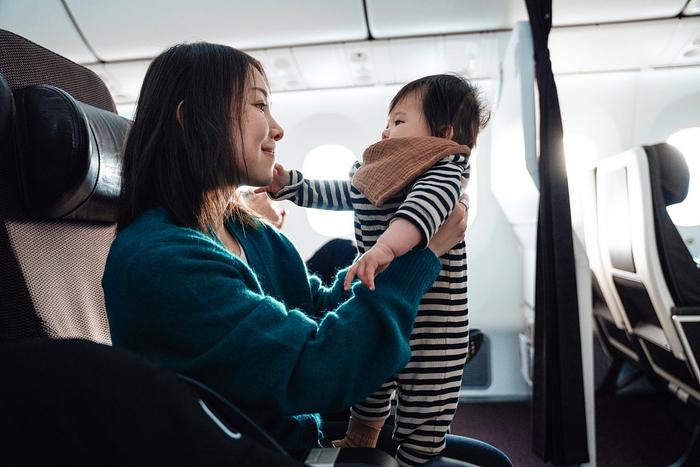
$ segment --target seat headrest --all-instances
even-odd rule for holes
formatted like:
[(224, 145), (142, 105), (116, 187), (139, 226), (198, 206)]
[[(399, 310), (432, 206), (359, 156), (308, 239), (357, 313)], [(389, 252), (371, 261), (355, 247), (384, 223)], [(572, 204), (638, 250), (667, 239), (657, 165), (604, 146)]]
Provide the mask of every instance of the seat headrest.
[(655, 158), (660, 168), (661, 181), (663, 194), (666, 206), (672, 205), (682, 202), (688, 194), (690, 177), (688, 165), (682, 153), (674, 146), (667, 143), (661, 143), (644, 147), (649, 158)]
[(0, 146), (5, 143), (10, 131), (11, 122), (14, 111), (14, 105), (12, 96), (12, 92), (9, 85), (1, 73), (0, 76)]
[(30, 215), (45, 219), (68, 219), (115, 222), (120, 186), (121, 154), (129, 124), (128, 120), (113, 113), (75, 100), (70, 94), (56, 87), (48, 85), (36, 85), (15, 91), (16, 116), (14, 153), (20, 191)]

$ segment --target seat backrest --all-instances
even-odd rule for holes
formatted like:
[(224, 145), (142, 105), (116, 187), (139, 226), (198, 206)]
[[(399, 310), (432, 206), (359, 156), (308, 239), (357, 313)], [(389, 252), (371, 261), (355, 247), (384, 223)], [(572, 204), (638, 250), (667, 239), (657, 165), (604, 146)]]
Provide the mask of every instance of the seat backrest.
[(586, 252), (588, 257), (592, 275), (592, 288), (594, 321), (607, 349), (615, 352), (624, 358), (640, 363), (644, 358), (643, 353), (633, 338), (630, 337), (631, 327), (628, 322), (618, 295), (612, 290), (609, 282), (605, 278), (605, 272), (602, 262), (599, 237), (598, 212), (596, 193), (596, 168), (585, 174), (584, 178), (586, 195), (584, 199), (584, 231)]
[[(93, 217), (86, 210), (89, 204), (103, 205), (110, 197), (105, 198), (105, 191), (114, 193), (118, 186), (105, 188), (119, 171), (113, 145), (125, 136), (126, 123), (112, 125), (111, 116), (116, 117), (114, 103), (106, 86), (93, 72), (8, 31), (0, 30), (0, 71), (5, 99), (14, 95), (14, 105), (0, 106), (0, 122), (9, 121), (8, 128), (2, 132), (0, 163), (0, 341), (15, 341), (33, 337), (79, 337), (103, 343), (111, 342), (105, 312), (101, 281), (106, 256), (114, 234), (114, 222), (102, 216)], [(59, 165), (61, 155), (48, 150), (59, 135), (46, 133), (40, 128), (52, 119), (40, 110), (48, 101), (71, 115), (62, 122), (63, 144), (73, 160), (65, 166)], [(54, 201), (81, 206), (82, 214), (69, 221), (48, 209)], [(63, 91), (47, 88), (43, 92), (27, 92), (35, 85), (51, 85)], [(81, 136), (75, 147), (65, 140), (65, 134)], [(44, 195), (55, 196), (40, 207)], [(86, 196), (95, 199), (86, 204)]]
[[(84, 340), (62, 339), (36, 339), (12, 344), (0, 344), (0, 372), (10, 376), (0, 386), (0, 449), (3, 453), (3, 465), (93, 465), (108, 466), (141, 465), (252, 465), (300, 467), (302, 463), (292, 459), (240, 412), (229, 413), (225, 409), (236, 411), (235, 407), (223, 400), (216, 404), (212, 403), (219, 395), (189, 378), (186, 384), (174, 373), (125, 350)], [(207, 390), (208, 398), (199, 395)]]
[(687, 196), (689, 189), (690, 175), (687, 163), (678, 149), (669, 144), (663, 143), (644, 147), (649, 164), (655, 232), (659, 260), (665, 281), (674, 304), (677, 308), (700, 307), (700, 271), (669, 214), (666, 207), (683, 201)]
[[(666, 210), (666, 206), (682, 201), (687, 194), (689, 178), (687, 166), (681, 154), (673, 146), (663, 143), (658, 145), (634, 149), (601, 161), (597, 169), (598, 228), (604, 277), (613, 293), (617, 295), (632, 333), (637, 336), (655, 371), (668, 380), (696, 397), (700, 395), (700, 376), (694, 356), (693, 345), (697, 346), (697, 339), (688, 339), (679, 323), (679, 319), (700, 321), (700, 309), (693, 312), (691, 307), (700, 305), (700, 273)], [(679, 307), (691, 311), (680, 317)]]

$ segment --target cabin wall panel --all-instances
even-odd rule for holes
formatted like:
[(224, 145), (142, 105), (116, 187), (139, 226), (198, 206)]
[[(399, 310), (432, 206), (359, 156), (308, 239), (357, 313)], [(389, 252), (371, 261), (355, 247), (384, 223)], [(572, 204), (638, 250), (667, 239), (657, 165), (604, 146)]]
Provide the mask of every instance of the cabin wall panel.
[(0, 28), (7, 30), (26, 38), (58, 54), (78, 63), (95, 62), (97, 59), (85, 45), (59, 0), (35, 0), (9, 1), (0, 1)]
[(262, 2), (234, 2), (223, 0), (201, 0), (197, 2), (175, 2), (168, 0), (101, 2), (90, 0), (66, 0), (83, 32), (101, 59), (106, 60), (136, 59), (153, 57), (169, 46), (185, 41), (206, 41), (226, 44), (243, 49), (360, 40), (367, 39), (367, 31), (362, 0), (351, 0), (332, 2), (321, 0), (305, 0), (300, 8), (300, 3), (281, 0), (266, 0)]

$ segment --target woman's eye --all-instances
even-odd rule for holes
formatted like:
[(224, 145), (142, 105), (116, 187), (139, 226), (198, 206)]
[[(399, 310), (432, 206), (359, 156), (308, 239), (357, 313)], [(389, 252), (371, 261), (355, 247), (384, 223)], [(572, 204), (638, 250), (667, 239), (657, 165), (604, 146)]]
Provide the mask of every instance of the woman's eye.
[(260, 110), (264, 112), (267, 107), (267, 104), (263, 102), (254, 104)]

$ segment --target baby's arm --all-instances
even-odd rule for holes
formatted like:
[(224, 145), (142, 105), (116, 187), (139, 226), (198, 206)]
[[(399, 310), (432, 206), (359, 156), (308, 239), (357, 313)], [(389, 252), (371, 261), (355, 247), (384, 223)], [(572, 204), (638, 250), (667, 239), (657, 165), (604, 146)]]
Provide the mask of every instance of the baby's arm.
[(347, 271), (343, 289), (348, 290), (355, 276), (371, 290), (374, 290), (374, 279), (376, 275), (386, 269), (393, 259), (406, 253), (419, 243), (421, 238), (421, 233), (411, 222), (400, 218), (393, 221), (387, 229), (377, 240), (376, 244), (362, 255)]
[(304, 178), (302, 173), (296, 170), (287, 171), (279, 164), (275, 164), (273, 181), (270, 185), (256, 189), (255, 192), (268, 192), (274, 200), (289, 200), (300, 206), (305, 207), (330, 210), (352, 210), (350, 191), (350, 180), (309, 180)]

